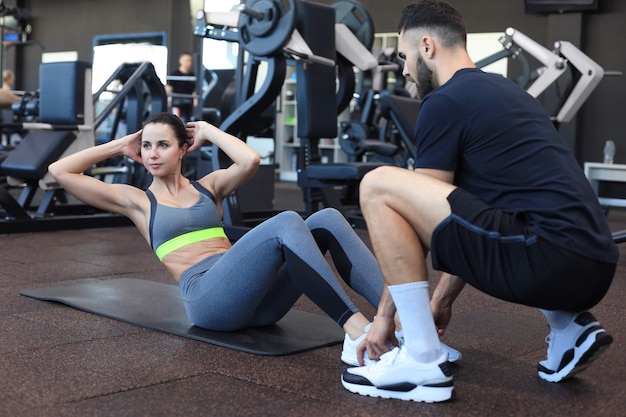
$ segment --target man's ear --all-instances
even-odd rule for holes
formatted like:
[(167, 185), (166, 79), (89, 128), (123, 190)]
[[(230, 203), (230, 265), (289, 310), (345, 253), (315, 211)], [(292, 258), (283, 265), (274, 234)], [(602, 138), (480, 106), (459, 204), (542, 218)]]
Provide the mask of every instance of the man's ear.
[(420, 48), (424, 58), (428, 59), (432, 59), (433, 56), (435, 52), (435, 44), (434, 40), (431, 36), (427, 35), (425, 35), (421, 38), (420, 47)]

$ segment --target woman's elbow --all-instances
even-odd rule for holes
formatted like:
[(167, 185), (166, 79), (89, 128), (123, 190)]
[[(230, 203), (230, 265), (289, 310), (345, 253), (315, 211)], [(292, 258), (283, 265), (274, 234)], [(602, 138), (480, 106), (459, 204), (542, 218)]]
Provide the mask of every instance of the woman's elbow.
[(57, 162), (54, 162), (48, 166), (48, 171), (53, 178), (58, 181), (58, 178), (60, 174), (60, 170)]
[(246, 163), (246, 169), (251, 172), (253, 173), (257, 171), (261, 161), (260, 155), (256, 152), (255, 152), (251, 154)]
[(63, 165), (61, 161), (56, 161), (48, 166), (48, 172), (54, 179), (59, 185), (64, 186), (68, 177), (69, 172), (63, 168)]

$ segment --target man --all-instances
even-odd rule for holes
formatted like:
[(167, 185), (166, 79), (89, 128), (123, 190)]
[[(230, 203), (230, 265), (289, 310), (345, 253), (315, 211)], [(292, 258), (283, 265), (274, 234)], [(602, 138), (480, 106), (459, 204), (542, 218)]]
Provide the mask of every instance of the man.
[(193, 57), (190, 53), (186, 52), (179, 55), (179, 67), (169, 75), (174, 78), (167, 81), (166, 90), (168, 94), (170, 106), (173, 112), (179, 116), (184, 121), (190, 121), (192, 116), (194, 104), (195, 78), (191, 80), (178, 79), (178, 77), (195, 77), (193, 70)]
[(12, 92), (12, 88), (14, 81), (14, 75), (13, 71), (9, 69), (2, 70), (2, 78), (3, 84), (0, 90), (0, 108), (10, 109), (12, 104), (20, 101), (20, 97)]
[[(376, 359), (387, 350), (385, 340), (392, 338), (394, 312), (398, 313), (404, 332), (404, 343), (368, 367), (350, 368), (342, 375), (342, 383), (348, 390), (365, 395), (428, 402), (449, 400), (453, 390), (453, 377), (437, 336), (443, 335), (451, 317), (451, 306), (466, 282), (493, 297), (541, 309), (550, 325), (547, 359), (539, 363), (538, 372), (540, 378), (556, 383), (580, 371), (613, 341), (589, 311), (608, 291), (619, 255), (598, 200), (573, 156), (538, 102), (508, 79), (476, 69), (466, 50), (466, 30), (460, 14), (448, 4), (434, 0), (424, 0), (405, 7), (399, 25), (399, 53), (405, 60), (403, 75), (415, 82), (422, 102), (415, 133), (418, 152), (415, 172), (393, 167), (382, 167), (365, 176), (360, 187), (361, 205), (375, 252), (387, 285), (372, 327), (360, 348), (360, 357), (365, 349), (370, 359)], [(434, 270), (444, 271), (430, 301), (425, 257), (430, 250)]]

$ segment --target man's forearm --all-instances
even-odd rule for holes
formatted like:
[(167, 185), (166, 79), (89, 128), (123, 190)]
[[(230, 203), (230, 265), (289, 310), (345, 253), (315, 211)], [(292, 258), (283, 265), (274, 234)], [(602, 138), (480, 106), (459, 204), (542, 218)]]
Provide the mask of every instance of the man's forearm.
[(388, 290), (387, 285), (385, 285), (382, 292), (381, 299), (378, 306), (377, 317), (387, 320), (393, 321), (396, 313), (396, 308), (391, 295)]
[(447, 273), (443, 273), (433, 293), (432, 299), (434, 304), (435, 303), (441, 307), (448, 307), (452, 305), (465, 286), (465, 281), (458, 277)]

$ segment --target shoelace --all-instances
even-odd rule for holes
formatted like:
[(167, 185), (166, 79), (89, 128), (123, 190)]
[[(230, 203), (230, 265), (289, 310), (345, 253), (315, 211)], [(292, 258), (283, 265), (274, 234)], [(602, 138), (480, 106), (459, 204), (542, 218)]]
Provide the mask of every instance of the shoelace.
[(400, 351), (400, 348), (396, 347), (395, 348), (388, 352), (382, 355), (381, 354), (380, 360), (373, 365), (374, 366), (386, 367), (394, 364), (395, 361)]

